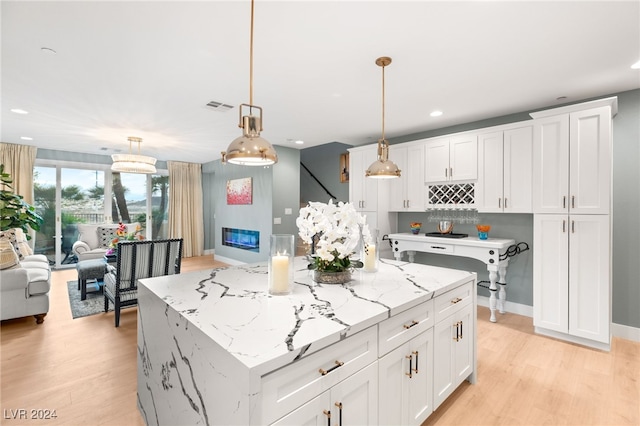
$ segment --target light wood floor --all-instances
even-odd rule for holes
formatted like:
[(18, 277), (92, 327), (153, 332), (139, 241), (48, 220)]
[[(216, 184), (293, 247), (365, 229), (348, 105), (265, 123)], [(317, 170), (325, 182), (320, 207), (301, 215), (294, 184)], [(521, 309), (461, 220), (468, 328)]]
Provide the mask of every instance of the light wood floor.
[[(478, 383), (472, 386), (465, 382), (427, 421), (425, 425), (447, 424), (466, 425), (640, 425), (640, 343), (614, 338), (611, 353), (585, 348), (533, 334), (532, 319), (512, 314), (500, 315), (496, 324), (488, 322), (488, 309), (478, 307)], [(36, 325), (33, 317), (2, 322), (0, 330), (1, 372), (0, 425), (36, 424), (41, 425), (144, 425), (136, 405), (136, 307), (123, 310), (120, 328), (114, 328), (113, 312), (72, 320), (65, 283), (76, 278), (75, 269), (53, 272), (50, 311), (42, 325)], [(19, 409), (56, 410), (57, 418), (50, 420), (11, 420), (12, 413)], [(183, 272), (221, 266), (209, 256), (183, 260)]]

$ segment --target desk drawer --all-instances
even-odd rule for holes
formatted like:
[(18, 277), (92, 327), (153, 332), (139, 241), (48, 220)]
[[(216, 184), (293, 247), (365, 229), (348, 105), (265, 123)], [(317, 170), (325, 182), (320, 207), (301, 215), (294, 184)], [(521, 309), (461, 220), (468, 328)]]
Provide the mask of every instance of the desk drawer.
[(456, 312), (457, 312), (472, 302), (474, 288), (473, 285), (473, 281), (470, 281), (437, 297), (435, 300), (435, 321), (437, 322)]
[(426, 243), (424, 244), (425, 248), (424, 252), (435, 253), (442, 253), (451, 254), (455, 252), (455, 245), (436, 243)]
[(262, 424), (269, 424), (300, 406), (366, 366), (377, 360), (377, 327), (373, 326), (346, 339), (336, 343), (290, 365), (262, 377)]
[(381, 357), (392, 350), (419, 335), (419, 334), (433, 326), (434, 322), (434, 308), (433, 299), (402, 312), (378, 324), (378, 339), (379, 345), (378, 356)]

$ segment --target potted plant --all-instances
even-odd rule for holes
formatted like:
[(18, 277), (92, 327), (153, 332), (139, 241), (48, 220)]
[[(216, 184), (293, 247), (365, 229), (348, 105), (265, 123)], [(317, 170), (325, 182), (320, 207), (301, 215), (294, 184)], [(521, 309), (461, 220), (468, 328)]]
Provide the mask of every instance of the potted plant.
[(23, 230), (27, 238), (30, 239), (29, 228), (38, 231), (43, 221), (42, 217), (36, 212), (35, 207), (25, 202), (23, 196), (14, 193), (12, 184), (13, 180), (10, 174), (4, 172), (4, 164), (0, 164), (0, 230), (3, 231), (14, 228), (19, 228)]

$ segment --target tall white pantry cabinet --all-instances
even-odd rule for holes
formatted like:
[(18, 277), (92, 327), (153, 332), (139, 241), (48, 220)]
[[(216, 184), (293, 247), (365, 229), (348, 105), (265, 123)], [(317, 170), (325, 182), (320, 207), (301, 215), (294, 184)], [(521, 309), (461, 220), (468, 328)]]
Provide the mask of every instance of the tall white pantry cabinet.
[(533, 201), (534, 223), (533, 258), (533, 305), (535, 330), (539, 333), (606, 350), (610, 348), (611, 301), (611, 248), (612, 118), (617, 110), (616, 98), (609, 99), (532, 114), (534, 120), (533, 167)]

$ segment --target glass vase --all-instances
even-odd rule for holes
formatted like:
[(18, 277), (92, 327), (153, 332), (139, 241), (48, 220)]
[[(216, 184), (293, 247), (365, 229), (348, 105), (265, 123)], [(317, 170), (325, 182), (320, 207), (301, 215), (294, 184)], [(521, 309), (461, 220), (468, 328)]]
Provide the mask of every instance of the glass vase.
[(270, 294), (277, 295), (282, 295), (289, 294), (292, 290), (294, 278), (294, 236), (290, 234), (272, 234), (270, 240), (270, 254), (268, 264), (268, 289)]
[(361, 259), (363, 266), (362, 270), (365, 272), (375, 272), (378, 270), (379, 258), (379, 243), (378, 239), (379, 231), (377, 230), (371, 230), (371, 242), (369, 243), (363, 242), (362, 246)]

